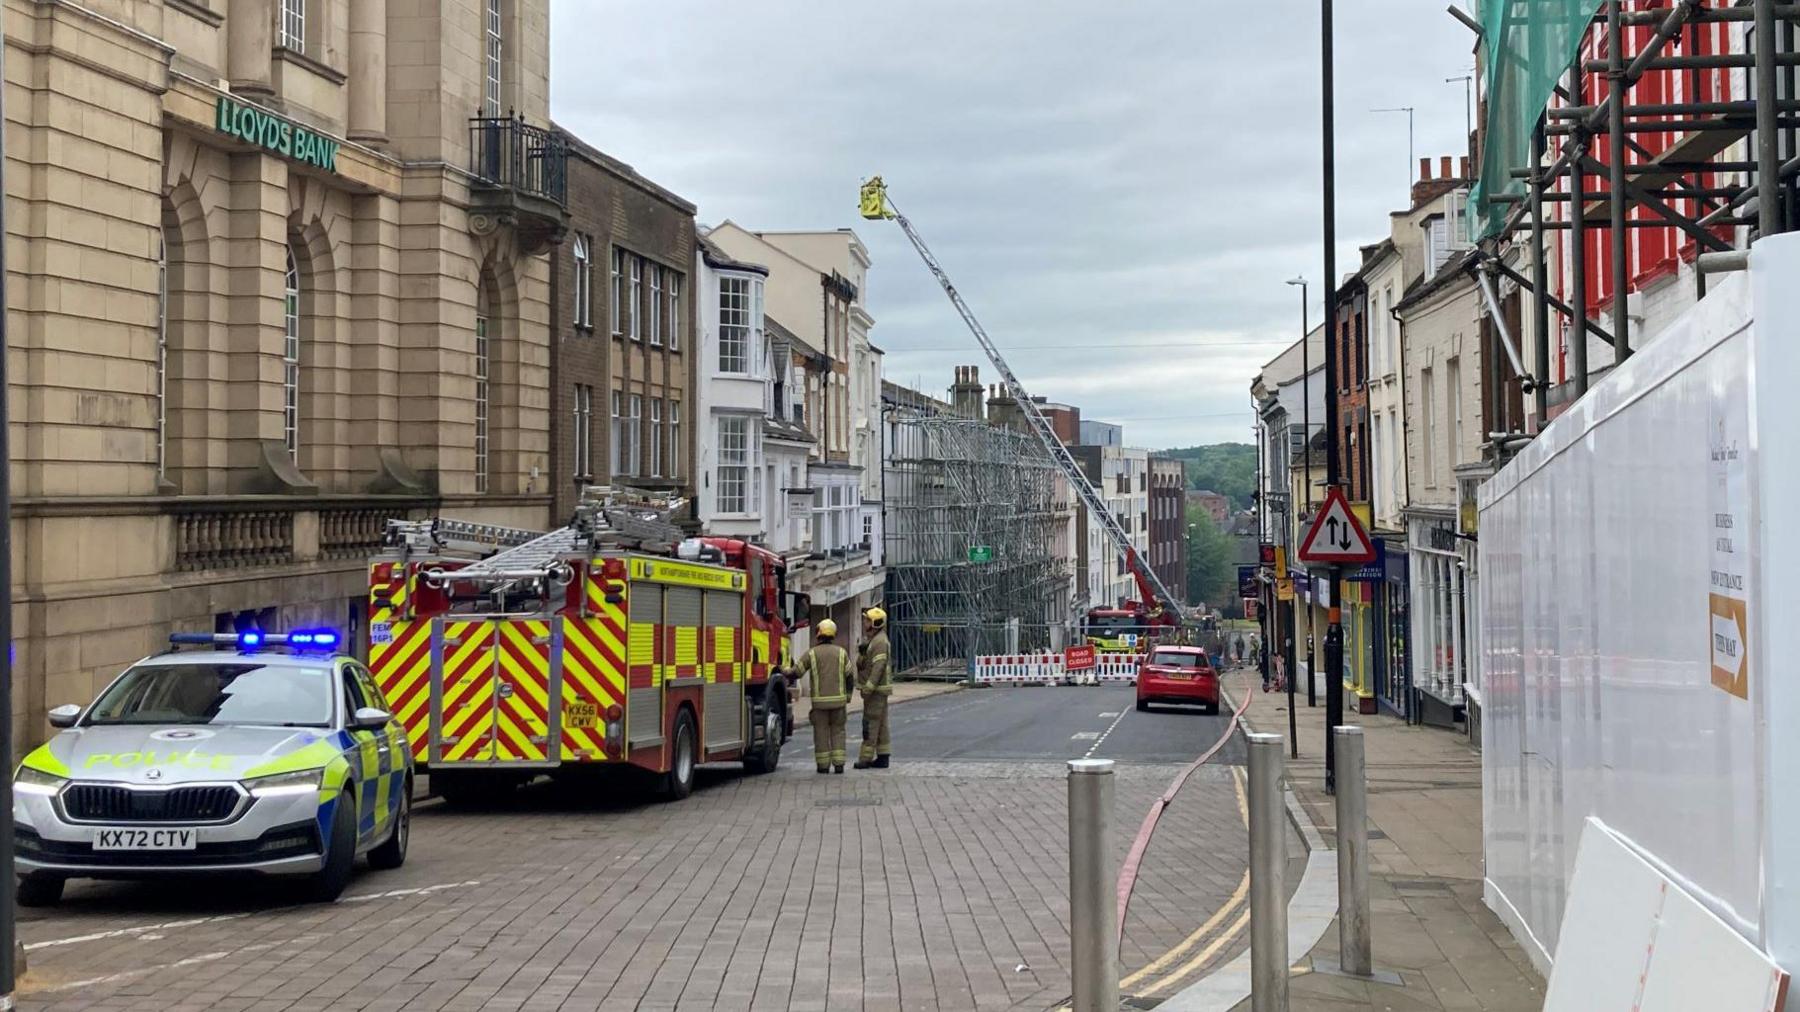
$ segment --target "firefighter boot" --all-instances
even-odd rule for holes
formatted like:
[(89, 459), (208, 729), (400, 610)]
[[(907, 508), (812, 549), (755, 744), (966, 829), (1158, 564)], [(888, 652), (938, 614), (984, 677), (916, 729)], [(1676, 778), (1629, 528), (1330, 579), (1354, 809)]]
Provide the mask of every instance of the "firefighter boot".
[(859, 770), (874, 768), (879, 768), (880, 764), (874, 759), (860, 758), (854, 763), (853, 768)]
[(825, 766), (819, 766), (816, 770), (816, 774), (828, 774), (830, 771), (829, 767)]
[(844, 765), (840, 763), (834, 766), (832, 772), (839, 775), (844, 774), (845, 770)]
[(888, 769), (890, 766), (890, 754), (886, 753), (880, 753), (870, 765), (876, 769)]

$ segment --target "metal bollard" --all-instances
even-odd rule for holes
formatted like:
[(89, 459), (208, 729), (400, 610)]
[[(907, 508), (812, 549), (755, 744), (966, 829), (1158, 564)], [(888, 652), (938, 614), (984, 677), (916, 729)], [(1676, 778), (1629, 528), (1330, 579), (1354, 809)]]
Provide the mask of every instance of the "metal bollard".
[(1339, 904), (1340, 966), (1346, 974), (1367, 977), (1372, 973), (1368, 868), (1367, 796), (1364, 739), (1361, 727), (1340, 726), (1333, 729), (1338, 767), (1336, 809)]
[(1249, 736), (1250, 896), (1253, 1012), (1285, 1012), (1288, 1008), (1289, 961), (1286, 900), (1284, 886), (1285, 846), (1283, 788), (1284, 760), (1282, 736), (1252, 732)]
[(1119, 1006), (1116, 907), (1108, 839), (1114, 792), (1114, 764), (1112, 760), (1080, 759), (1068, 761), (1070, 905), (1071, 909), (1072, 1003), (1073, 1012), (1116, 1012)]

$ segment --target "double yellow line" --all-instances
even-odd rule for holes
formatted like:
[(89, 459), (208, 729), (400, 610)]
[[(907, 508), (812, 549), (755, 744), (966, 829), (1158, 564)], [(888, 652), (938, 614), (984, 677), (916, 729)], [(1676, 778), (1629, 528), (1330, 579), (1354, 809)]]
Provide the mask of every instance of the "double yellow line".
[[(1144, 995), (1167, 991), (1203, 967), (1242, 933), (1249, 923), (1249, 912), (1245, 904), (1249, 883), (1249, 873), (1247, 868), (1237, 887), (1221, 908), (1184, 940), (1150, 963), (1120, 981), (1121, 992)], [(1247, 796), (1241, 768), (1232, 767), (1233, 781), (1240, 818), (1248, 828)], [(1235, 912), (1238, 916), (1221, 932), (1214, 934)], [(1197, 946), (1200, 950), (1189, 956)]]

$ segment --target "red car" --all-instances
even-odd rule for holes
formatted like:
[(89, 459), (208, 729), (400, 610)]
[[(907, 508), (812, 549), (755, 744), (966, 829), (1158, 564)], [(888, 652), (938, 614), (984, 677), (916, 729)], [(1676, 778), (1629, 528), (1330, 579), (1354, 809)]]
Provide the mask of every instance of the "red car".
[(1147, 710), (1150, 702), (1201, 704), (1206, 714), (1220, 713), (1220, 695), (1218, 675), (1202, 648), (1185, 646), (1158, 646), (1146, 658), (1140, 668), (1136, 689), (1136, 706), (1139, 711)]

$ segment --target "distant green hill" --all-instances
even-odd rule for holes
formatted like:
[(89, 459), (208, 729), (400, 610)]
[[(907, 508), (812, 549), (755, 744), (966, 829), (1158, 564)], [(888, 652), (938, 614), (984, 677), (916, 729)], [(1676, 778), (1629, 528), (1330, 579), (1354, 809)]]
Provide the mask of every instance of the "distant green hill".
[(1223, 443), (1161, 451), (1165, 455), (1183, 460), (1189, 487), (1216, 491), (1227, 495), (1236, 509), (1251, 508), (1257, 464), (1257, 449), (1253, 444)]

